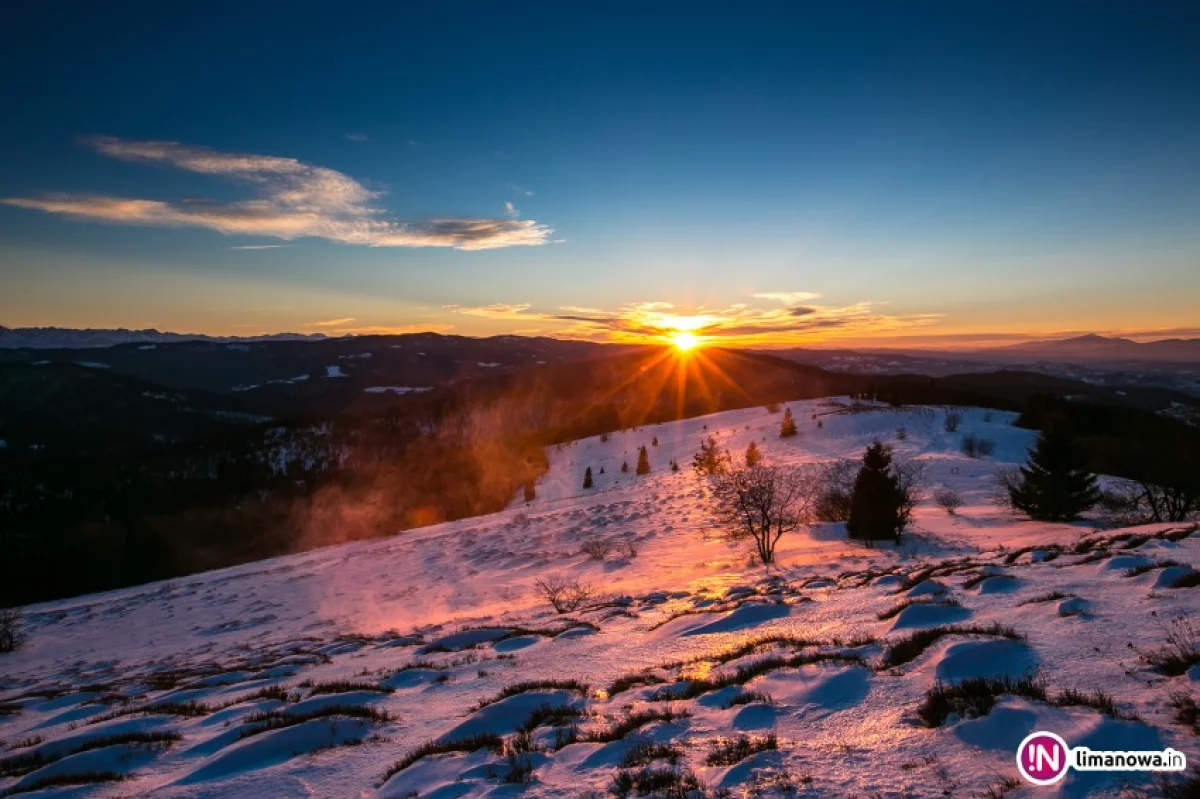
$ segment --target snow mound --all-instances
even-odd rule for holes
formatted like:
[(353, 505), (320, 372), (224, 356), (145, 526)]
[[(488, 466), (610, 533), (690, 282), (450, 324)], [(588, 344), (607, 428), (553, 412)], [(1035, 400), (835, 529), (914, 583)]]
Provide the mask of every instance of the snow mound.
[(1035, 652), (1026, 642), (1002, 638), (993, 640), (972, 640), (953, 643), (946, 647), (936, 662), (935, 673), (938, 680), (951, 684), (978, 677), (1019, 679), (1036, 671), (1038, 662)]

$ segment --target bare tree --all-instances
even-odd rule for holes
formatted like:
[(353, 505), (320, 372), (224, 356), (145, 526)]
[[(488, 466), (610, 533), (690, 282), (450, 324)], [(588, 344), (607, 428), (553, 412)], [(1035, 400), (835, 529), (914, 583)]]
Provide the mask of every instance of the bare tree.
[(20, 629), (20, 614), (15, 610), (0, 607), (0, 653), (12, 652), (19, 648), (23, 641)]
[(963, 504), (963, 499), (960, 493), (953, 489), (948, 487), (944, 487), (937, 492), (935, 496), (935, 502), (941, 507), (951, 516), (955, 515), (957, 511)]
[(551, 575), (544, 578), (540, 578), (534, 582), (535, 591), (560, 614), (571, 612), (578, 609), (591, 599), (593, 592), (591, 587), (576, 580), (572, 580), (560, 575)]
[(843, 522), (849, 519), (852, 493), (860, 464), (856, 460), (844, 459), (824, 466), (819, 477), (819, 487), (814, 510), (817, 519), (824, 522)]
[(784, 534), (795, 530), (811, 519), (819, 482), (814, 471), (760, 467), (736, 470), (716, 476), (713, 481), (712, 512), (722, 525), (726, 540), (751, 542), (757, 556), (765, 565), (773, 562), (776, 545)]
[(962, 421), (962, 413), (953, 409), (947, 409), (944, 418), (944, 428), (947, 433), (956, 433)]
[(580, 548), (582, 553), (588, 555), (591, 560), (604, 560), (613, 550), (614, 546), (614, 542), (600, 538), (596, 538), (585, 541)]

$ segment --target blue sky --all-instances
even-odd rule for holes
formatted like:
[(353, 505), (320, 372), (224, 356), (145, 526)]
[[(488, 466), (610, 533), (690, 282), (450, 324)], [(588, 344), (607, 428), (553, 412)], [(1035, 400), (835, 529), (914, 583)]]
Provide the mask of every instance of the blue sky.
[(121, 326), (226, 333), (435, 329), (470, 334), (528, 332), (601, 338), (633, 338), (684, 327), (714, 338), (750, 344), (946, 343), (1085, 331), (1200, 335), (1200, 11), (1193, 3), (889, 3), (828, 4), (610, 4), (583, 12), (562, 4), (209, 5), (189, 9), (154, 5), (24, 4), (0, 46), (0, 85), (8, 112), (0, 133), (0, 323), (8, 325)]

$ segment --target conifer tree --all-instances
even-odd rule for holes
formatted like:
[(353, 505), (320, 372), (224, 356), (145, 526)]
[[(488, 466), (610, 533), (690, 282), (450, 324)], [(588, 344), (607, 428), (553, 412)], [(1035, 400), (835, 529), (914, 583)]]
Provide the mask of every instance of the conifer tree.
[(586, 468), (582, 487), (585, 489), (589, 489), (594, 486), (592, 470), (590, 466)]
[(798, 432), (796, 423), (792, 412), (790, 408), (785, 408), (781, 422), (780, 433), (780, 437), (784, 438), (796, 436)]
[(905, 510), (905, 496), (898, 477), (892, 469), (891, 449), (877, 440), (865, 450), (861, 467), (854, 484), (847, 527), (850, 538), (865, 540), (898, 540), (907, 520)]
[(647, 449), (643, 444), (639, 450), (636, 472), (639, 475), (644, 475), (650, 473), (650, 466)]
[(1100, 500), (1095, 475), (1086, 470), (1082, 455), (1078, 450), (1068, 429), (1062, 423), (1049, 425), (1040, 436), (1027, 464), (1020, 469), (1020, 477), (1009, 489), (1010, 498), (1014, 507), (1028, 514), (1031, 518), (1046, 521), (1072, 521)]
[(656, 447), (657, 447), (661, 444), (660, 443), (658, 439), (657, 436), (654, 436), (652, 441), (652, 445)]
[(692, 465), (697, 474), (701, 476), (710, 476), (724, 473), (729, 470), (729, 455), (720, 451), (715, 438), (710, 435), (702, 439), (700, 450), (694, 455)]
[(745, 460), (747, 467), (752, 468), (760, 464), (762, 460), (762, 456), (755, 441), (751, 441), (746, 450), (745, 455)]
[(532, 480), (524, 482), (524, 502), (532, 502), (536, 497), (536, 492), (534, 482)]
[(627, 461), (623, 461), (621, 468), (621, 472), (623, 473), (627, 473), (629, 471), (629, 467)]

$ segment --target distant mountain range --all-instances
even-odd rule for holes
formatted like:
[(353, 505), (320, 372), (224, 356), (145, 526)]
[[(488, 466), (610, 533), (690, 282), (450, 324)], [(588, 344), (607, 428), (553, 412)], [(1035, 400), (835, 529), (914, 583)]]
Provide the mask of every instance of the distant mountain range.
[(1175, 338), (1148, 342), (1138, 342), (1128, 339), (1090, 334), (1061, 340), (1032, 341), (974, 353), (980, 355), (1061, 360), (1132, 361), (1163, 361), (1181, 363), (1200, 362), (1200, 338), (1192, 339)]
[(102, 348), (131, 343), (171, 343), (191, 341), (202, 341), (218, 343), (283, 340), (321, 340), (327, 338), (326, 334), (317, 333), (311, 334), (285, 333), (257, 336), (217, 336), (163, 332), (153, 329), (131, 330), (122, 328), (112, 329), (76, 329), (53, 327), (11, 328), (0, 326), (0, 348), (61, 349)]

